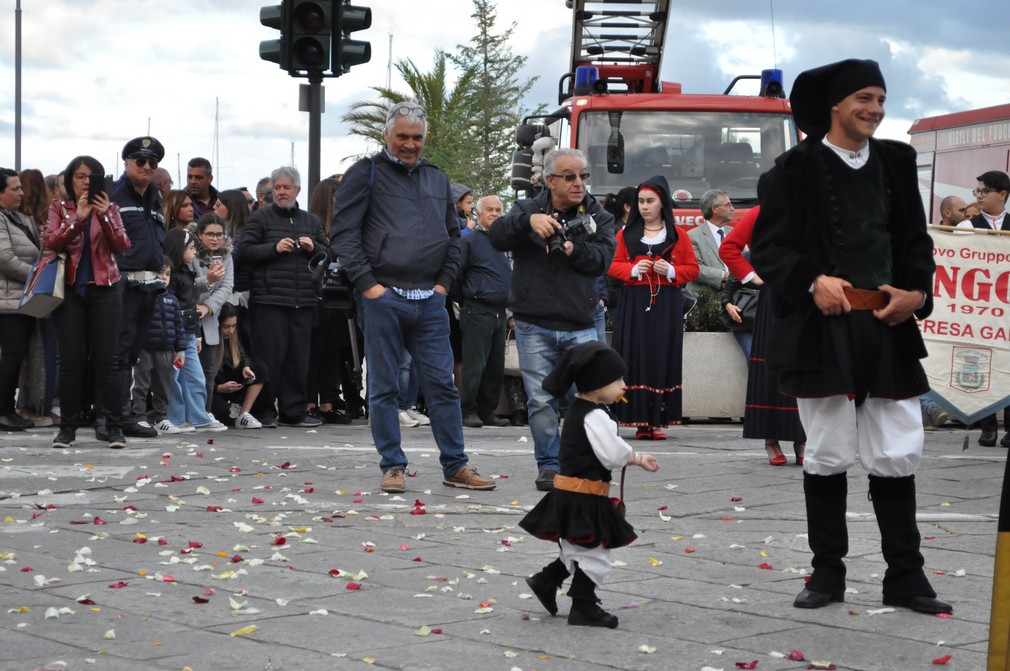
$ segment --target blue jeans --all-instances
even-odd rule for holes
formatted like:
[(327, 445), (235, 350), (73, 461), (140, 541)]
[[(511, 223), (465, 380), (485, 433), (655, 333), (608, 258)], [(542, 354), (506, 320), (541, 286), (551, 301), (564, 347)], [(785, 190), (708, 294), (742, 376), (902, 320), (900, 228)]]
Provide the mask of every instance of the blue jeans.
[(746, 359), (749, 359), (750, 355), (753, 338), (753, 331), (734, 331), (733, 334), (744, 354)]
[(437, 293), (424, 300), (407, 300), (389, 288), (376, 300), (358, 296), (364, 333), (371, 434), (380, 457), (380, 469), (384, 472), (393, 467), (406, 467), (408, 462), (401, 446), (401, 435), (398, 417), (399, 376), (402, 353), (405, 349), (412, 357), (426, 401), (433, 436), (440, 451), (440, 461), (445, 477), (452, 477), (468, 463), (464, 448), (460, 402), (453, 378), (453, 357), (449, 342), (449, 325), (444, 296)]
[[(529, 425), (534, 441), (535, 456), (539, 470), (560, 471), (558, 456), (560, 441), (560, 434), (558, 426), (558, 415), (562, 400), (543, 390), (543, 381), (566, 351), (580, 344), (598, 341), (598, 334), (595, 325), (586, 329), (571, 331), (556, 331), (537, 326), (531, 323), (515, 320), (515, 331), (520, 367), (528, 398)], [(574, 386), (566, 396), (570, 400), (574, 394)]]
[(602, 343), (606, 344), (606, 307), (601, 305), (600, 304), (595, 321), (595, 329), (597, 332), (597, 340)]
[(168, 421), (177, 426), (187, 422), (195, 426), (206, 424), (212, 421), (206, 409), (206, 383), (203, 370), (196, 347), (196, 338), (194, 334), (187, 334), (185, 360), (182, 368), (175, 372), (173, 383), (169, 387), (169, 395)]
[(398, 408), (401, 410), (407, 410), (417, 405), (419, 387), (419, 379), (418, 374), (410, 353), (404, 350), (402, 356), (399, 366), (399, 386), (400, 392), (398, 396)]

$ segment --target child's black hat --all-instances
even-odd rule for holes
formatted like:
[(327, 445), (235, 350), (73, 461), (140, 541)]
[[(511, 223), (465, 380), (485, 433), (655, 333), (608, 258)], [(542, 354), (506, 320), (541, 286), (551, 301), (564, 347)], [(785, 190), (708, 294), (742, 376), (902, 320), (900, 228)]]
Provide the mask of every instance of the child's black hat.
[(589, 342), (577, 346), (565, 352), (559, 362), (544, 380), (543, 389), (555, 396), (563, 396), (574, 383), (579, 392), (587, 392), (599, 389), (623, 377), (627, 371), (626, 364), (617, 352), (604, 344), (597, 342)]

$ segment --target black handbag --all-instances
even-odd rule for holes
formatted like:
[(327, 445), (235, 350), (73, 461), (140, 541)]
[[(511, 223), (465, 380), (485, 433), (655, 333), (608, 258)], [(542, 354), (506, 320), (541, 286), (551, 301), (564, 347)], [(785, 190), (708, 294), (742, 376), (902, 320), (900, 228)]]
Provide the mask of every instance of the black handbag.
[(730, 303), (739, 308), (742, 321), (738, 323), (730, 317), (729, 313), (723, 309), (718, 316), (720, 322), (733, 332), (744, 332), (753, 330), (756, 317), (760, 290), (756, 289), (740, 288), (733, 292)]

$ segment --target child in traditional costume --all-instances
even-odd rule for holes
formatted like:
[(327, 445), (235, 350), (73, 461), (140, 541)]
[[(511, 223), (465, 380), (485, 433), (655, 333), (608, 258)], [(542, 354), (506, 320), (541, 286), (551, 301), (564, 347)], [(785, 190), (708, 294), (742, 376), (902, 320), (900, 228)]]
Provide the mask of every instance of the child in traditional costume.
[(609, 497), (611, 470), (635, 464), (652, 473), (660, 468), (654, 456), (636, 453), (618, 434), (618, 425), (607, 407), (622, 397), (626, 365), (617, 352), (601, 343), (591, 342), (575, 347), (566, 352), (543, 383), (544, 390), (562, 398), (574, 382), (578, 392), (577, 399), (566, 412), (559, 453), (560, 473), (555, 477), (553, 489), (519, 522), (522, 528), (536, 537), (558, 543), (561, 556), (526, 581), (545, 609), (553, 615), (557, 613), (556, 593), (568, 575), (574, 575), (567, 594), (573, 599), (567, 623), (578, 626), (618, 627), (618, 618), (600, 608), (595, 589), (610, 571), (610, 548), (628, 545), (638, 537)]

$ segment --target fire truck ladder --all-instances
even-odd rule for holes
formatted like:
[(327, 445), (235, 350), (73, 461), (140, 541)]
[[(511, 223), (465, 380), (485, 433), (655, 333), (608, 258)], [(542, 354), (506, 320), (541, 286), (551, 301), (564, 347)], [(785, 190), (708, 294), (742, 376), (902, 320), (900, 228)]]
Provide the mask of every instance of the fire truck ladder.
[(631, 93), (654, 92), (658, 90), (659, 70), (668, 20), (670, 0), (567, 0), (567, 5), (573, 9), (572, 72), (580, 65), (596, 65), (600, 70), (600, 79), (623, 79)]

